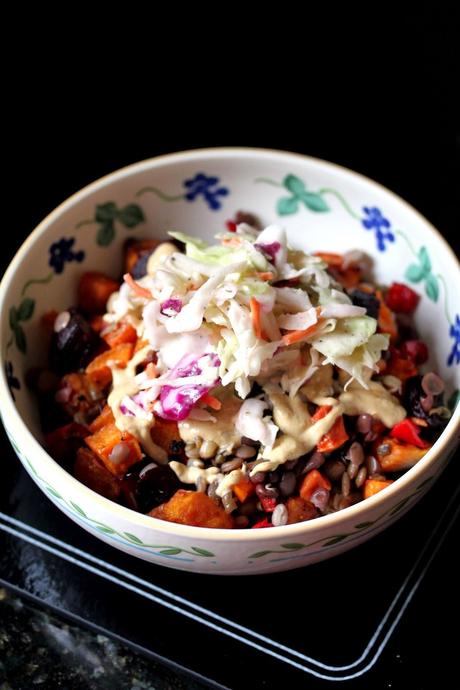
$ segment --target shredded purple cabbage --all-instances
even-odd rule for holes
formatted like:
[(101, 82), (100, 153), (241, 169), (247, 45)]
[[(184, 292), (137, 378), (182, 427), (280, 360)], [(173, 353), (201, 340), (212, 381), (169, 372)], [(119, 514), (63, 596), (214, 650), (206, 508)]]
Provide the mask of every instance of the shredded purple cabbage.
[(126, 416), (135, 416), (133, 412), (130, 410), (122, 403), (121, 405), (120, 403), (120, 408), (119, 408), (121, 413)]
[(171, 298), (161, 303), (161, 313), (167, 316), (173, 316), (177, 314), (181, 311), (183, 305), (181, 300), (176, 298)]
[(275, 263), (277, 253), (281, 249), (281, 245), (279, 241), (275, 241), (271, 243), (255, 243), (254, 246), (257, 250), (261, 251), (271, 263)]
[[(195, 404), (207, 393), (218, 384), (219, 378), (207, 385), (187, 385), (185, 384), (179, 387), (174, 387), (166, 385), (162, 386), (159, 399), (160, 405), (157, 406), (157, 414), (165, 419), (177, 421), (181, 421), (187, 418)], [(199, 364), (204, 357), (209, 357), (211, 365), (215, 367), (220, 366), (220, 360), (216, 354), (212, 353), (197, 357), (193, 355), (185, 355), (170, 373), (170, 378), (182, 378), (190, 376), (197, 376), (202, 373), (202, 369)]]

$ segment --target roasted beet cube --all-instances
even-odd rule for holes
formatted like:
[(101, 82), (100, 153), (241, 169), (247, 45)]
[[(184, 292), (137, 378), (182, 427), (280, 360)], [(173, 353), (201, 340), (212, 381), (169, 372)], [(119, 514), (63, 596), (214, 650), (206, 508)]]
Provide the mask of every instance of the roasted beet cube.
[(78, 370), (86, 366), (92, 358), (101, 341), (99, 337), (91, 327), (88, 321), (74, 309), (70, 309), (69, 312), (70, 317), (65, 326), (58, 331), (53, 333), (50, 349), (50, 360), (51, 368), (59, 374), (63, 374)]
[(374, 294), (363, 291), (358, 289), (355, 289), (351, 291), (350, 290), (349, 295), (354, 305), (362, 307), (366, 309), (367, 315), (373, 318), (378, 319), (379, 313), (380, 301)]

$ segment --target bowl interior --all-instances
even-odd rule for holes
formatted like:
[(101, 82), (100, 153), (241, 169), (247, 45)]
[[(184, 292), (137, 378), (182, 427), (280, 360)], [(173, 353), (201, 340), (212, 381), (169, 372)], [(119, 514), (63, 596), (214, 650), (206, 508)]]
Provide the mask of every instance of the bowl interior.
[(122, 245), (130, 237), (166, 237), (166, 230), (175, 229), (210, 240), (239, 209), (256, 214), (264, 225), (278, 223), (286, 226), (291, 244), (312, 252), (320, 250), (338, 252), (359, 248), (373, 257), (375, 277), (382, 283), (397, 281), (409, 283), (422, 295), (415, 321), (431, 352), (431, 366), (446, 380), (449, 396), (460, 387), (460, 336), (458, 264), (451, 250), (425, 219), (396, 196), (369, 180), (332, 164), (287, 153), (255, 150), (221, 150), (217, 149), (177, 154), (137, 164), (100, 180), (72, 197), (49, 216), (23, 246), (2, 283), (2, 322), (1, 337), (2, 369), (21, 417), (37, 439), (41, 439), (36, 402), (24, 383), (25, 373), (30, 367), (47, 361), (40, 323), (41, 314), (51, 309), (62, 310), (74, 302), (78, 278), (86, 270), (99, 270), (116, 277), (120, 276)]

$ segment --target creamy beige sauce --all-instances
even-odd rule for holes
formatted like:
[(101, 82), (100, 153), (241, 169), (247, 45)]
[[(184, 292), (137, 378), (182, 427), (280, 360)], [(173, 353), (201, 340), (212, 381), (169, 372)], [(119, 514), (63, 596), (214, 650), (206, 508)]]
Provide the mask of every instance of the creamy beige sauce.
[(187, 419), (178, 423), (180, 438), (185, 442), (194, 442), (197, 437), (200, 437), (206, 441), (212, 441), (216, 443), (219, 448), (227, 450), (231, 452), (235, 446), (240, 443), (241, 435), (236, 431), (235, 424), (237, 416), (243, 401), (234, 395), (226, 397), (223, 401), (221, 410), (212, 412), (215, 421), (204, 421)]
[(351, 383), (347, 390), (339, 396), (339, 400), (343, 408), (345, 414), (352, 415), (357, 415), (367, 413), (378, 419), (386, 426), (391, 428), (406, 417), (406, 411), (399, 403), (397, 399), (380, 383), (371, 381), (368, 384), (369, 388), (366, 390), (356, 381)]
[(304, 384), (300, 390), (302, 394), (306, 396), (309, 401), (315, 402), (317, 398), (322, 398), (332, 396), (334, 391), (333, 386), (333, 368), (331, 364), (321, 365), (313, 374), (306, 384)]
[(265, 389), (273, 404), (273, 418), (282, 433), (276, 440), (272, 449), (268, 454), (267, 459), (256, 465), (251, 472), (251, 476), (260, 471), (272, 471), (282, 464), (311, 451), (317, 444), (324, 434), (328, 432), (336, 420), (343, 412), (343, 406), (334, 400), (329, 400), (335, 404), (327, 415), (313, 424), (306, 404), (301, 399), (299, 395), (290, 397), (282, 393), (278, 387), (268, 385)]
[(217, 480), (219, 482), (215, 493), (220, 497), (222, 497), (231, 490), (232, 486), (240, 481), (248, 475), (244, 464), (241, 469), (237, 469), (232, 471), (226, 475), (221, 474), (217, 467), (201, 468), (191, 466), (187, 466), (182, 463), (176, 461), (172, 461), (168, 464), (182, 483), (189, 484), (196, 484), (198, 479), (204, 479), (208, 485)]
[(107, 403), (112, 410), (115, 419), (115, 423), (119, 430), (131, 433), (141, 444), (146, 453), (155, 460), (161, 463), (167, 463), (167, 453), (152, 440), (150, 431), (154, 423), (154, 414), (146, 414), (146, 418), (141, 418), (123, 414), (120, 410), (120, 404), (123, 398), (137, 393), (138, 389), (134, 379), (136, 367), (144, 360), (151, 349), (149, 345), (137, 352), (124, 369), (115, 366), (111, 366), (113, 381), (112, 390), (108, 397)]

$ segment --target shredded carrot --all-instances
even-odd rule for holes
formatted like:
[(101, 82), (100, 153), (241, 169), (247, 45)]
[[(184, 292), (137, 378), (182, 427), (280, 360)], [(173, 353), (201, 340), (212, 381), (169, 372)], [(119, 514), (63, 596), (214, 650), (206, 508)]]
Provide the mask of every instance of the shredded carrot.
[(146, 373), (148, 377), (152, 379), (157, 378), (159, 374), (158, 370), (156, 366), (153, 362), (149, 362), (146, 368)]
[[(308, 328), (303, 330), (291, 331), (283, 335), (281, 339), (283, 344), (287, 346), (300, 341), (307, 337), (311, 335), (317, 330), (319, 326), (324, 320), (324, 319), (319, 318), (317, 322)], [(317, 311), (318, 314), (318, 308)]]
[(250, 301), (250, 308), (252, 320), (253, 329), (255, 334), (257, 338), (261, 339), (268, 340), (263, 330), (261, 320), (261, 306), (257, 299), (251, 296)]
[(274, 279), (274, 275), (272, 272), (268, 271), (266, 272), (257, 272), (257, 277), (262, 280), (267, 281), (273, 280)]
[(241, 240), (239, 237), (235, 237), (227, 238), (225, 237), (221, 239), (221, 244), (225, 246), (235, 247), (239, 247), (241, 244)]
[(140, 285), (132, 278), (131, 274), (127, 273), (123, 277), (124, 280), (135, 293), (140, 297), (147, 299), (151, 299), (152, 295), (150, 291)]
[(208, 393), (206, 393), (203, 397), (202, 395), (201, 401), (206, 405), (212, 409), (217, 411), (221, 409), (222, 405), (221, 401), (219, 400), (214, 396)]

